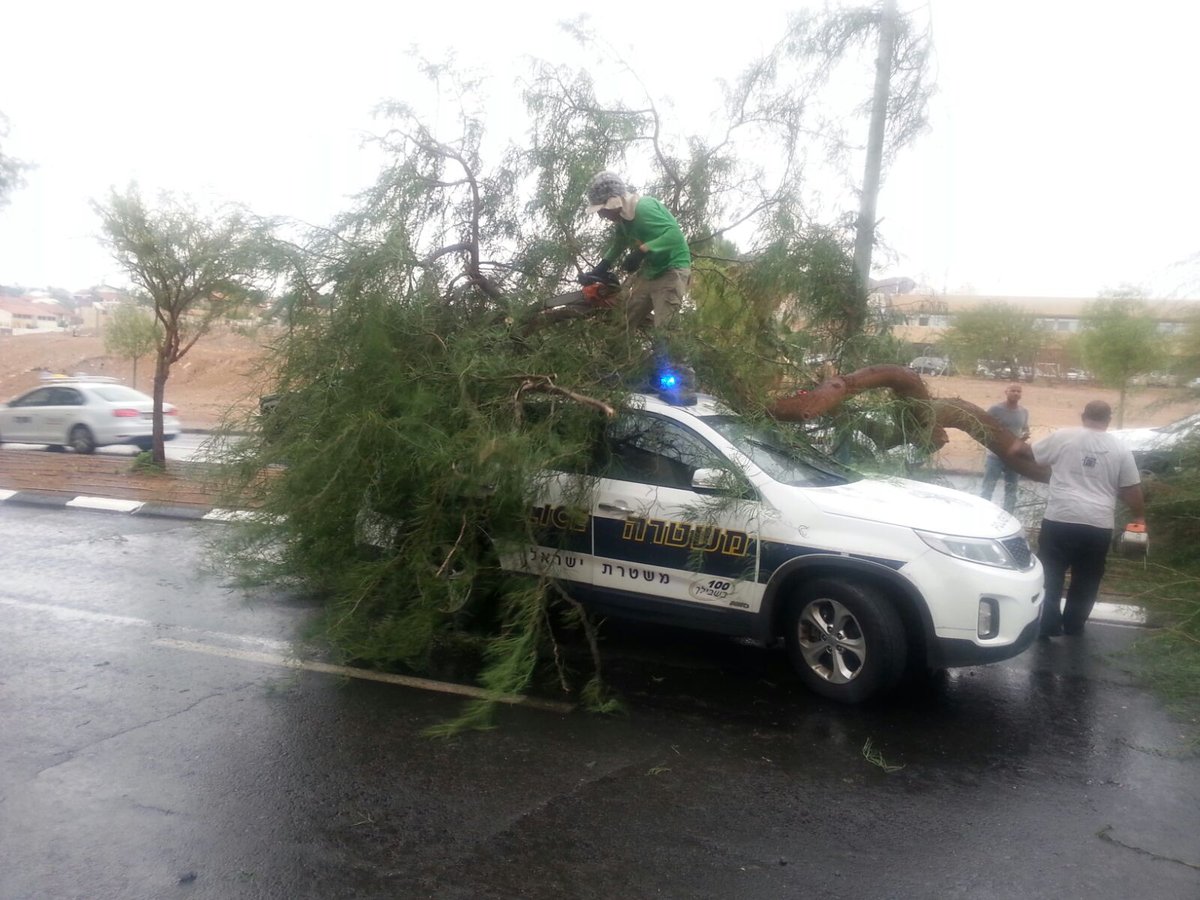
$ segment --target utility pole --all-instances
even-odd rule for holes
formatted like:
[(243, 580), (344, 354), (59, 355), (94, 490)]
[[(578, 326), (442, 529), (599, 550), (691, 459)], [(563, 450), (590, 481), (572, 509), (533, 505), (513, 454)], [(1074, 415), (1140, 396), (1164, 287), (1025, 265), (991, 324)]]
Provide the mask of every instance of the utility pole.
[(896, 30), (896, 0), (884, 0), (880, 11), (879, 44), (873, 100), (866, 153), (866, 163), (860, 199), (860, 209), (857, 221), (854, 260), (855, 271), (860, 287), (864, 294), (869, 291), (871, 260), (875, 234), (876, 204), (880, 184), (885, 131)]

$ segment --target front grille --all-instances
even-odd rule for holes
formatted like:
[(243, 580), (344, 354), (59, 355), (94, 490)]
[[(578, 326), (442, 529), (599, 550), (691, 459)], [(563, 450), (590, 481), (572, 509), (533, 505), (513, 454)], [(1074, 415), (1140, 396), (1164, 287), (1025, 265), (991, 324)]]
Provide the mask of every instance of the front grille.
[(1020, 535), (1001, 540), (1002, 544), (1014, 559), (1020, 569), (1025, 570), (1033, 567), (1033, 555), (1027, 540), (1023, 535)]

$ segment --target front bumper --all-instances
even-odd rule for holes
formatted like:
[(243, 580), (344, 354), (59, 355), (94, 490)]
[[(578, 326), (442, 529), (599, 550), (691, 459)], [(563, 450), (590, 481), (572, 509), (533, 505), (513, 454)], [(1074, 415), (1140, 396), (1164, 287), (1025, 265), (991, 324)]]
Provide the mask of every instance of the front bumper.
[(981, 645), (969, 640), (949, 638), (935, 638), (927, 653), (928, 664), (933, 668), (947, 668), (988, 664), (1015, 657), (1032, 645), (1038, 637), (1040, 625), (1040, 617), (1028, 623), (1022, 630), (1016, 640), (1002, 645)]

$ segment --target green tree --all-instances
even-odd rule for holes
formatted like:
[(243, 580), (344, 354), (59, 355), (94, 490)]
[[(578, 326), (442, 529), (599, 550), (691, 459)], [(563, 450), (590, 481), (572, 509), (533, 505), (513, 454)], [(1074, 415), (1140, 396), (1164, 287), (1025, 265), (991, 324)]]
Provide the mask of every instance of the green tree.
[(895, 0), (882, 0), (865, 6), (801, 13), (793, 18), (783, 54), (786, 58), (800, 62), (810, 83), (824, 83), (846, 66), (864, 67), (863, 55), (873, 47), (875, 75), (873, 97), (858, 108), (858, 117), (840, 116), (826, 122), (821, 131), (830, 157), (839, 160), (847, 158), (846, 148), (856, 146), (847, 136), (850, 126), (862, 118), (869, 118), (861, 184), (855, 186), (859, 199), (855, 238), (854, 261), (860, 288), (865, 294), (870, 282), (871, 257), (876, 240), (876, 202), (887, 169), (897, 153), (927, 127), (926, 110), (933, 88), (929, 78), (930, 34), (917, 23), (915, 13), (898, 14)]
[(236, 209), (210, 219), (185, 201), (163, 194), (156, 209), (144, 203), (136, 186), (131, 186), (123, 193), (113, 190), (107, 204), (93, 204), (102, 224), (102, 240), (135, 285), (151, 299), (158, 328), (154, 380), (153, 462), (165, 467), (162, 411), (165, 389), (172, 365), (180, 360), (220, 317), (239, 308), (267, 274), (273, 227)]
[[(24, 184), (24, 173), (30, 168), (29, 164), (4, 153), (0, 142), (0, 208), (7, 204), (12, 192)], [(0, 140), (8, 137), (8, 119), (0, 112)]]
[(109, 318), (104, 331), (104, 345), (107, 353), (130, 360), (132, 364), (131, 386), (137, 387), (137, 366), (139, 359), (154, 350), (158, 344), (159, 328), (153, 315), (146, 307), (125, 301), (116, 307)]
[(1088, 305), (1082, 318), (1079, 345), (1084, 364), (1103, 383), (1120, 391), (1115, 426), (1122, 427), (1128, 389), (1131, 377), (1159, 369), (1166, 351), (1166, 341), (1158, 330), (1157, 322), (1140, 307), (1141, 293), (1138, 289), (1123, 288), (1104, 292), (1106, 295)]
[[(264, 516), (231, 533), (236, 558), (260, 574), (297, 576), (327, 596), (326, 635), (337, 652), (378, 665), (428, 668), (447, 641), (478, 640), (485, 663), (480, 680), (496, 693), (520, 692), (543, 673), (539, 665), (562, 627), (591, 632), (589, 621), (551, 582), (514, 582), (498, 573), (485, 548), (529, 544), (531, 486), (545, 470), (583, 470), (601, 406), (618, 406), (653, 363), (648, 336), (627, 334), (620, 316), (600, 315), (530, 330), (531, 309), (568, 287), (597, 260), (608, 231), (584, 209), (583, 193), (594, 172), (615, 168), (672, 209), (693, 245), (695, 294), (679, 318), (672, 351), (703, 373), (705, 388), (751, 416), (762, 416), (767, 397), (780, 386), (818, 381), (806, 359), (817, 345), (848, 360), (862, 353), (871, 312), (855, 282), (847, 228), (817, 227), (807, 210), (798, 143), (809, 128), (805, 93), (777, 79), (777, 59), (756, 62), (724, 93), (713, 139), (678, 132), (647, 93), (603, 53), (591, 53), (597, 65), (587, 72), (535, 63), (526, 91), (528, 130), (509, 147), (488, 152), (483, 115), (464, 105), (454, 126), (437, 132), (403, 103), (384, 106), (386, 167), (353, 208), (301, 248), (283, 248), (293, 274), (286, 292), (288, 331), (278, 345), (273, 375), (281, 400), (270, 429), (236, 445), (226, 471), (237, 491), (252, 493)], [(474, 103), (478, 86), (446, 68), (425, 64), (427, 72), (464, 104)], [(580, 691), (585, 700), (603, 702), (599, 657)], [(585, 505), (588, 480), (565, 487), (567, 505)], [(566, 670), (551, 670), (556, 683), (570, 684)], [(383, 555), (363, 552), (368, 536)], [(727, 242), (736, 228), (743, 251)]]
[(996, 302), (985, 304), (977, 309), (964, 311), (956, 315), (953, 324), (943, 336), (942, 342), (959, 368), (972, 370), (980, 360), (996, 360), (1005, 362), (1015, 372), (1020, 365), (1032, 366), (1045, 337), (1038, 325), (1036, 316), (1008, 303)]

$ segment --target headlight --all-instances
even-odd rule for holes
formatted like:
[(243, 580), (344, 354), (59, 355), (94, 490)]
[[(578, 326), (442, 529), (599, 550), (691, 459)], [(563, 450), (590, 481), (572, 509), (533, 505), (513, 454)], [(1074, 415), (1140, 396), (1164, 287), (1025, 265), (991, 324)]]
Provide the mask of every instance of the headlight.
[(952, 557), (989, 566), (1017, 570), (1021, 568), (999, 540), (970, 538), (916, 531), (917, 535), (931, 548)]

